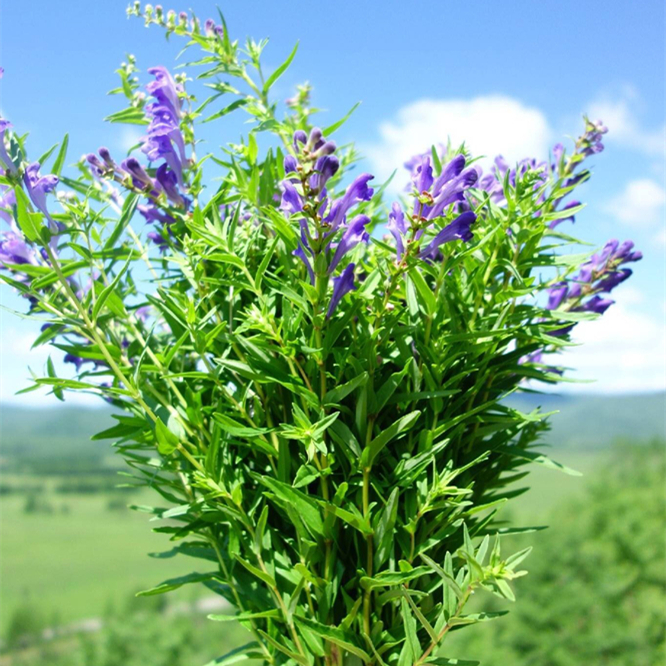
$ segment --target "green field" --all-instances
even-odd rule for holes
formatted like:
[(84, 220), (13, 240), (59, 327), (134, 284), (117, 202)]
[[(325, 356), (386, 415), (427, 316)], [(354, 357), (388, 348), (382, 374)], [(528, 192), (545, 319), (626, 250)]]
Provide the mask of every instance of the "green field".
[[(69, 495), (65, 497), (47, 493), (45, 499), (54, 506), (54, 513), (24, 513), (25, 497), (15, 496), (3, 499), (2, 516), (2, 563), (0, 594), (3, 600), (1, 618), (3, 631), (17, 607), (23, 604), (38, 604), (43, 614), (66, 623), (76, 620), (99, 616), (109, 604), (118, 606), (134, 593), (164, 579), (186, 573), (189, 563), (176, 559), (158, 560), (148, 557), (147, 553), (168, 549), (168, 540), (162, 535), (152, 533), (148, 514), (119, 509), (108, 510), (109, 497), (102, 495)], [(132, 498), (143, 502), (152, 496), (149, 492)]]

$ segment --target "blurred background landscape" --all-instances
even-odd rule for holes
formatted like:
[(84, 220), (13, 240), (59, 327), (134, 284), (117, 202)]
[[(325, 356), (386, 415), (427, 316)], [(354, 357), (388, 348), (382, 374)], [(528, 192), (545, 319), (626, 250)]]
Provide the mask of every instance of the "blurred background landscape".
[[(169, 595), (135, 598), (135, 592), (192, 570), (191, 562), (169, 557), (168, 535), (151, 532), (151, 516), (140, 508), (161, 503), (153, 491), (124, 486), (122, 462), (108, 441), (91, 441), (89, 437), (110, 425), (110, 410), (75, 407), (36, 410), (12, 405), (1, 406), (0, 545), (0, 666), (168, 666), (203, 666), (251, 637), (240, 625), (208, 621), (207, 614), (225, 612), (218, 599), (201, 586), (186, 586)], [(666, 393), (622, 395), (524, 395), (513, 398), (513, 405), (528, 412), (540, 405), (544, 411), (562, 411), (552, 417), (553, 429), (543, 439), (554, 459), (583, 473), (581, 478), (538, 467), (523, 483), (531, 488), (503, 511), (523, 526), (553, 526), (537, 533), (504, 538), (505, 549), (514, 551), (532, 543), (536, 548), (525, 563), (530, 574), (516, 583), (518, 602), (507, 617), (452, 633), (443, 654), (448, 657), (479, 660), (487, 665), (538, 666), (602, 665), (607, 666), (655, 666), (665, 661), (666, 604), (665, 499), (666, 458), (664, 445)]]

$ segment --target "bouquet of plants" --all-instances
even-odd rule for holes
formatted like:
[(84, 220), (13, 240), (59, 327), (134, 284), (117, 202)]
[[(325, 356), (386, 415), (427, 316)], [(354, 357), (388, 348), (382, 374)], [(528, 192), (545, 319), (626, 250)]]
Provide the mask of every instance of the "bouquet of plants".
[[(254, 659), (266, 664), (419, 666), (468, 663), (439, 655), (449, 633), (499, 616), (467, 607), (473, 592), (514, 599), (513, 585), (530, 550), (514, 551), (510, 535), (531, 529), (503, 521), (502, 508), (525, 490), (520, 484), (532, 462), (571, 473), (536, 449), (549, 415), (514, 409), (508, 396), (567, 379), (556, 360), (579, 322), (597, 318), (612, 304), (608, 293), (632, 274), (626, 265), (641, 258), (631, 242), (610, 241), (595, 254), (568, 233), (582, 206), (572, 192), (591, 175), (585, 161), (602, 150), (603, 124), (586, 120), (583, 134), (567, 150), (559, 143), (544, 160), (479, 162), (463, 147), (433, 145), (407, 163), (410, 184), (394, 201), (384, 202), (388, 186), (356, 168), (359, 158), (352, 145), (337, 146), (333, 137), (345, 119), (322, 129), (314, 126), (309, 86), (301, 86), (283, 110), (270, 92), (297, 52), (269, 74), (260, 65), (266, 41), (238, 45), (223, 22), (136, 4), (127, 10), (202, 53), (175, 75), (163, 66), (148, 69), (144, 88), (132, 56), (117, 70), (122, 84), (113, 92), (128, 103), (108, 120), (145, 127), (145, 136), (127, 157), (100, 148), (66, 171), (68, 138), (35, 161), (28, 160), (26, 139), (0, 119), (0, 214), (6, 225), (0, 241), (0, 278), (26, 298), (26, 315), (43, 323), (34, 345), (48, 344), (73, 369), (68, 377), (57, 376), (52, 360), (26, 391), (46, 386), (61, 401), (70, 390), (93, 393), (114, 406), (116, 425), (95, 437), (112, 441), (129, 466), (130, 483), (154, 488), (160, 501), (150, 510), (178, 554), (192, 558), (194, 573), (161, 583), (141, 594), (156, 595), (197, 583), (228, 600), (234, 614), (210, 617), (216, 621), (236, 620), (249, 630), (248, 645), (210, 663), (231, 664)], [(233, 114), (248, 114), (247, 130), (238, 142), (209, 153), (197, 138), (197, 126)]]

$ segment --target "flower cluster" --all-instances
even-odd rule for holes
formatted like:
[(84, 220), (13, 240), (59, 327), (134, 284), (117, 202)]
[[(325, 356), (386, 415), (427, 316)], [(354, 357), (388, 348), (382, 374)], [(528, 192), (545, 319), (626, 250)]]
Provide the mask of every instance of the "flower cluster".
[[(435, 220), (446, 215), (448, 208), (454, 204), (458, 205), (465, 202), (465, 192), (477, 182), (479, 172), (473, 167), (466, 168), (466, 157), (461, 154), (457, 155), (443, 167), (440, 174), (435, 178), (431, 157), (426, 154), (414, 157), (406, 166), (411, 167), (414, 201), (411, 216), (406, 216), (399, 203), (394, 203), (391, 210), (387, 227), (395, 240), (398, 260), (401, 260), (411, 244), (420, 240), (425, 230), (432, 225)], [(465, 211), (439, 231), (425, 247), (418, 252), (419, 258), (433, 260), (437, 257), (440, 247), (444, 244), (456, 240), (470, 241), (473, 237), (471, 226), (476, 220), (476, 215), (469, 210)]]
[(549, 297), (547, 307), (550, 311), (560, 309), (577, 312), (593, 312), (601, 315), (615, 302), (610, 299), (603, 297), (599, 294), (609, 293), (616, 287), (630, 277), (632, 273), (631, 269), (620, 267), (624, 264), (642, 259), (642, 253), (634, 250), (634, 242), (626, 241), (621, 244), (616, 240), (609, 240), (600, 253), (593, 255), (589, 261), (582, 265), (580, 271), (570, 281), (558, 283), (549, 290)]
[[(299, 244), (294, 253), (303, 263), (314, 286), (318, 280), (328, 280), (345, 255), (360, 243), (370, 241), (366, 228), (371, 219), (363, 214), (347, 219), (351, 209), (358, 203), (370, 201), (375, 191), (367, 185), (374, 177), (367, 173), (359, 175), (348, 187), (343, 196), (333, 201), (328, 200), (327, 182), (339, 171), (340, 162), (334, 154), (336, 147), (334, 142), (325, 140), (320, 129), (314, 128), (309, 135), (300, 130), (294, 133), (293, 144), (294, 154), (286, 156), (284, 165), (286, 177), (281, 184), (281, 209), (288, 214), (298, 216), (301, 231)], [(327, 311), (327, 317), (331, 316), (343, 296), (353, 289), (355, 264), (350, 262), (340, 275), (333, 277), (333, 292)]]
[[(137, 207), (148, 223), (157, 223), (168, 226), (176, 220), (168, 211), (169, 207), (186, 212), (191, 202), (182, 192), (186, 189), (184, 171), (188, 163), (185, 151), (185, 142), (180, 126), (182, 115), (182, 86), (176, 83), (167, 69), (163, 67), (155, 67), (147, 70), (156, 78), (145, 87), (155, 101), (145, 106), (145, 111), (150, 120), (146, 135), (142, 139), (142, 151), (151, 163), (163, 160), (152, 177), (136, 157), (130, 157), (117, 164), (112, 158), (107, 148), (100, 148), (97, 155), (91, 153), (86, 157), (95, 178), (111, 178), (131, 190), (138, 191), (146, 195), (149, 201)], [(164, 252), (170, 243), (161, 232), (153, 231), (147, 235)]]
[[(38, 161), (24, 166), (10, 156), (8, 148), (9, 137), (5, 136), (11, 125), (10, 121), (0, 118), (0, 166), (8, 178), (18, 186), (23, 185), (34, 207), (46, 217), (52, 235), (51, 246), (55, 248), (57, 241), (57, 235), (62, 229), (62, 225), (54, 221), (47, 207), (47, 197), (55, 188), (59, 181), (58, 177), (53, 174), (41, 175), (40, 170), (41, 166)], [(0, 184), (0, 218), (9, 225), (9, 230), (0, 231), (0, 265), (5, 268), (7, 263), (14, 265), (13, 270), (20, 280), (24, 281), (28, 278), (16, 267), (23, 264), (37, 265), (43, 259), (26, 241), (13, 216), (13, 209), (16, 205), (16, 195), (12, 187)]]
[[(154, 24), (167, 28), (167, 33), (190, 34), (188, 35), (202, 36), (202, 32), (199, 19), (194, 16), (190, 18), (186, 12), (182, 11), (177, 13), (173, 10), (164, 11), (163, 5), (145, 4), (143, 9), (139, 0), (135, 0), (127, 9), (128, 16), (144, 17), (146, 26)], [(209, 18), (204, 22), (203, 36), (208, 37), (224, 38), (224, 27)]]
[[(593, 122), (586, 118), (585, 132), (577, 140), (572, 155), (565, 161), (565, 148), (560, 142), (552, 148), (553, 162), (539, 161), (534, 158), (525, 158), (520, 160), (513, 169), (503, 156), (499, 155), (495, 158), (493, 171), (479, 175), (478, 188), (488, 193), (491, 201), (500, 206), (506, 204), (506, 197), (504, 189), (506, 181), (512, 187), (516, 187), (517, 179), (529, 172), (535, 175), (533, 187), (536, 192), (548, 182), (549, 175), (563, 177), (562, 188), (568, 188), (581, 182), (589, 176), (587, 169), (576, 173), (577, 169), (586, 158), (603, 151), (602, 137), (608, 130), (601, 121)], [(574, 215), (560, 217), (550, 222), (549, 227), (553, 229), (565, 221), (575, 222)], [(568, 201), (559, 211), (565, 211), (580, 206), (580, 201)], [(538, 201), (543, 202), (546, 198), (546, 191), (539, 193)], [(553, 202), (553, 207), (556, 211), (561, 203), (561, 198)]]

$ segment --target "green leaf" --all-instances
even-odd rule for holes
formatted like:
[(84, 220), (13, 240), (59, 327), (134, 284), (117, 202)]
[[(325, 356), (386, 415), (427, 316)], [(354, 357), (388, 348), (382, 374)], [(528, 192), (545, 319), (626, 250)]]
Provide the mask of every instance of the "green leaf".
[(375, 570), (379, 570), (385, 562), (389, 559), (395, 543), (394, 538), (394, 529), (397, 516), (399, 489), (394, 488), (381, 514), (375, 531), (374, 540), (375, 547), (374, 562)]
[(66, 157), (67, 150), (69, 142), (69, 135), (65, 134), (61, 145), (59, 151), (53, 164), (52, 171), (55, 175), (60, 176)]
[(322, 130), (323, 136), (329, 136), (342, 126), (351, 116), (361, 103), (357, 102), (343, 118)]
[(407, 572), (381, 572), (373, 577), (362, 577), (360, 582), (363, 589), (373, 589), (379, 587), (389, 587), (403, 585), (410, 581), (432, 573), (432, 570), (428, 567), (423, 566), (416, 567)]
[[(92, 312), (92, 316), (93, 322), (96, 322), (99, 314), (102, 310), (107, 301), (114, 293), (123, 275), (130, 265), (131, 257), (130, 257), (109, 285), (102, 290), (95, 302)], [(124, 304), (121, 298), (116, 298), (119, 303), (120, 313), (115, 312), (116, 315), (124, 316), (126, 313)]]
[(293, 60), (297, 52), (299, 44), (297, 42), (292, 51), (288, 57), (268, 78), (265, 83), (263, 87), (263, 93), (266, 95), (272, 86), (280, 77), (287, 69)]
[(201, 574), (196, 572), (190, 574), (166, 580), (153, 588), (137, 593), (136, 597), (147, 596), (151, 596), (169, 592), (179, 588), (187, 584), (199, 583), (216, 579), (218, 574), (215, 572)]
[(248, 571), (257, 578), (261, 580), (265, 583), (271, 588), (276, 588), (276, 582), (274, 578), (267, 573), (263, 571), (257, 567), (251, 564), (236, 554), (235, 559)]
[(257, 290), (259, 290), (266, 270), (269, 265), (272, 258), (275, 250), (279, 241), (279, 237), (276, 236), (261, 262), (254, 277), (255, 286)]
[(210, 261), (225, 263), (231, 264), (241, 268), (245, 268), (245, 262), (239, 257), (235, 255), (229, 253), (223, 252), (215, 252), (205, 257)]
[(141, 108), (129, 107), (125, 109), (112, 114), (106, 117), (105, 121), (113, 123), (135, 124), (144, 125), (150, 124), (144, 112)]
[(428, 657), (428, 660), (423, 662), (423, 666), (427, 666), (429, 663), (433, 666), (479, 666), (480, 661), (471, 661), (468, 659), (448, 659), (445, 657)]
[(309, 666), (309, 663), (307, 659), (279, 642), (274, 637), (269, 635), (264, 631), (258, 628), (258, 633), (269, 643), (278, 650), (294, 661), (302, 666)]
[(479, 623), (480, 622), (490, 621), (508, 614), (508, 611), (499, 611), (495, 612), (483, 612), (461, 616), (451, 618), (449, 622), (450, 626), (459, 626)]
[(370, 655), (358, 645), (355, 635), (351, 631), (347, 631), (337, 627), (321, 624), (315, 620), (303, 618), (299, 616), (295, 616), (296, 623), (306, 627), (325, 640), (336, 645), (360, 658), (367, 663), (371, 661)]
[(407, 599), (403, 596), (401, 599), (401, 612), (402, 622), (405, 633), (405, 643), (403, 646), (398, 663), (399, 666), (411, 666), (416, 663), (421, 655), (421, 649), (417, 631), (417, 624), (411, 612)]
[(450, 588), (458, 599), (463, 599), (464, 594), (454, 577), (448, 573), (433, 560), (429, 557), (422, 553), (421, 552), (420, 558), (436, 573), (441, 577), (445, 585)]
[(272, 610), (257, 612), (242, 612), (235, 615), (231, 614), (221, 615), (217, 614), (213, 614), (206, 616), (211, 620), (220, 622), (239, 621), (268, 618), (281, 620), (282, 616), (278, 610), (274, 609)]
[(442, 165), (436, 146), (432, 144), (431, 149), (431, 153), (433, 164), (436, 174), (439, 175), (442, 170)]
[(245, 105), (249, 103), (250, 100), (246, 98), (240, 98), (214, 114), (203, 120), (202, 123), (207, 123), (217, 119), (224, 116)]
[(30, 203), (28, 197), (21, 187), (15, 187), (14, 191), (16, 199), (17, 217), (17, 222), (23, 233), (29, 241), (33, 242), (37, 241), (40, 237), (41, 224), (38, 223), (41, 221), (41, 215), (30, 212)]
[(305, 525), (314, 538), (323, 537), (323, 522), (317, 505), (315, 501), (303, 493), (282, 482), (267, 476), (260, 476), (256, 475), (255, 478), (261, 483), (271, 490), (280, 500), (296, 510)]
[(178, 447), (179, 443), (178, 439), (166, 426), (159, 417), (155, 423), (155, 434), (157, 442), (157, 447), (160, 454), (167, 456), (171, 455)]
[(499, 446), (494, 449), (502, 453), (516, 457), (525, 459), (551, 469), (559, 471), (572, 476), (582, 476), (582, 473), (561, 464), (549, 458), (543, 454), (538, 453), (528, 450), (516, 447)]
[(409, 276), (412, 281), (428, 315), (432, 316), (435, 312), (437, 307), (436, 299), (431, 288), (426, 282), (423, 276), (416, 266), (409, 270)]
[(328, 405), (337, 404), (350, 394), (357, 388), (363, 385), (367, 382), (369, 376), (367, 372), (364, 372), (353, 379), (327, 392), (324, 398), (324, 404)]
[(372, 535), (373, 531), (368, 521), (360, 515), (357, 515), (349, 511), (347, 511), (333, 504), (320, 501), (320, 503), (326, 510), (350, 525), (366, 536)]
[(271, 429), (250, 427), (246, 426), (223, 414), (216, 412), (214, 412), (213, 417), (223, 430), (236, 437), (245, 438), (251, 438), (260, 437), (271, 432)]
[(139, 199), (139, 193), (130, 193), (125, 200), (120, 217), (118, 221), (105, 243), (104, 248), (106, 250), (113, 249), (116, 245), (118, 240), (130, 221), (136, 209)]
[(421, 411), (417, 410), (402, 417), (370, 442), (363, 452), (361, 461), (361, 465), (365, 468), (371, 467), (376, 457), (387, 444), (393, 439), (410, 428), (420, 416)]
[(263, 656), (260, 652), (252, 652), (258, 648), (259, 648), (259, 643), (252, 641), (229, 652), (222, 656), (215, 659), (207, 664), (205, 666), (230, 666), (244, 661), (248, 661), (256, 659), (261, 659)]

